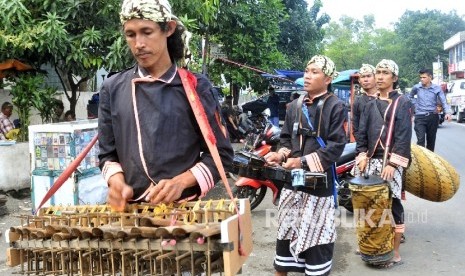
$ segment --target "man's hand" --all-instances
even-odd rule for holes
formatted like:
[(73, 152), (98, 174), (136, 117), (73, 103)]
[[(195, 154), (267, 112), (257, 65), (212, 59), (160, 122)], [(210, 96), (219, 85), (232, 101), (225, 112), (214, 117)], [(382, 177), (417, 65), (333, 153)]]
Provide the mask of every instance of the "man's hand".
[(132, 187), (128, 185), (125, 181), (123, 173), (117, 173), (109, 178), (108, 183), (109, 188), (107, 200), (108, 204), (115, 210), (121, 212), (119, 211), (124, 211), (126, 204), (133, 196), (133, 191)]
[(279, 164), (283, 161), (284, 157), (283, 155), (277, 152), (270, 152), (264, 156), (265, 160), (269, 165), (276, 166), (281, 165)]
[(452, 118), (451, 114), (445, 114), (445, 121), (446, 119), (449, 123), (452, 119)]
[(153, 185), (149, 188), (149, 192), (145, 198), (145, 201), (152, 203), (150, 204), (166, 203), (170, 203), (180, 199), (182, 193), (186, 188), (191, 187), (197, 184), (197, 182), (193, 174), (189, 171), (186, 172), (171, 179), (163, 179), (159, 181), (157, 185)]
[(358, 164), (358, 168), (359, 168), (361, 174), (363, 175), (365, 171), (367, 164), (367, 160), (366, 158), (362, 158)]
[(392, 180), (394, 176), (394, 173), (396, 168), (390, 165), (386, 165), (383, 170), (381, 174), (381, 178), (385, 180)]
[(282, 164), (282, 167), (288, 170), (297, 169), (301, 168), (301, 161), (300, 157), (296, 157), (298, 158), (288, 158), (286, 162)]

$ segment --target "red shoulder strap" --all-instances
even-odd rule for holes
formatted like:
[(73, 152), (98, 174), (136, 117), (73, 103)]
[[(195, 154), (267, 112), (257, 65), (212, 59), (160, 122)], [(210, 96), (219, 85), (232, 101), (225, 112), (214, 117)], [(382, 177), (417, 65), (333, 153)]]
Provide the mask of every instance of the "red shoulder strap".
[[(227, 192), (231, 199), (231, 200), (235, 199), (229, 186), (225, 171), (216, 145), (216, 139), (212, 130), (211, 126), (208, 121), (204, 108), (201, 102), (196, 90), (197, 79), (192, 73), (182, 68), (179, 68), (178, 71), (180, 75), (183, 86), (192, 109), (203, 136), (217, 168), (219, 172)], [(237, 205), (235, 205), (236, 211), (238, 218), (239, 232), (241, 232), (241, 221), (240, 216)], [(241, 244), (239, 242), (239, 253), (244, 256), (244, 253), (241, 248)]]

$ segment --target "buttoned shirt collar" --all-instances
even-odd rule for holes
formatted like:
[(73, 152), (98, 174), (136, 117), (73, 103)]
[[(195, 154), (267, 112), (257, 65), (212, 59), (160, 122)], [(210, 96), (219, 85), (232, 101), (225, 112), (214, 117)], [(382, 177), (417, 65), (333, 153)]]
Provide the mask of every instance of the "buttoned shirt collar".
[[(159, 78), (156, 80), (158, 81), (166, 83), (171, 83), (175, 76), (176, 76), (177, 70), (177, 66), (174, 64), (172, 64), (170, 68)], [(137, 74), (142, 78), (153, 78), (146, 69), (140, 66), (137, 66), (136, 71)]]

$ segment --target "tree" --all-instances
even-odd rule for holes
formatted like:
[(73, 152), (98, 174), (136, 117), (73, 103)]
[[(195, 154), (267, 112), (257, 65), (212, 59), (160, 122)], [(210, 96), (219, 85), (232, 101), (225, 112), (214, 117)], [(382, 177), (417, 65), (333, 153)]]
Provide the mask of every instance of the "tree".
[(315, 0), (313, 6), (309, 9), (306, 0), (285, 0), (284, 2), (287, 15), (279, 25), (280, 29), (280, 34), (278, 42), (278, 49), (286, 56), (289, 61), (289, 66), (291, 69), (302, 70), (306, 65), (306, 63), (312, 56), (320, 51), (322, 45), (321, 43), (324, 37), (324, 33), (323, 26), (329, 22), (330, 18), (326, 13), (318, 17), (322, 4), (322, 0)]
[[(277, 39), (279, 35), (279, 23), (284, 17), (284, 8), (280, 0), (252, 1), (221, 1), (218, 26), (211, 30), (212, 37), (212, 41), (222, 45), (223, 51), (229, 59), (241, 64), (245, 64), (267, 72), (272, 72), (272, 69), (288, 65), (284, 56), (279, 51), (277, 47)], [(260, 76), (255, 72), (249, 69), (219, 62), (215, 62), (211, 67), (210, 71), (218, 77), (222, 72), (231, 84), (231, 91), (237, 101), (238, 85), (251, 83), (252, 87), (257, 90), (263, 90), (268, 83)]]
[(331, 57), (336, 64), (339, 70), (358, 69), (364, 63), (375, 65), (383, 58), (392, 58), (393, 55), (398, 54), (400, 47), (396, 42), (397, 38), (394, 32), (386, 29), (379, 29), (375, 28), (375, 20), (373, 15), (365, 15), (362, 21), (347, 16), (343, 16), (338, 23), (333, 22), (325, 29), (326, 33), (324, 41), (325, 45), (325, 54)]
[[(70, 109), (74, 112), (78, 97), (79, 87), (94, 77), (98, 68), (120, 68), (131, 59), (121, 46), (123, 42), (119, 33), (120, 25), (118, 15), (121, 5), (120, 0), (98, 0), (94, 1), (82, 0), (69, 1), (63, 0), (10, 0), (0, 2), (0, 23), (2, 27), (0, 31), (0, 49), (9, 49), (0, 53), (0, 58), (20, 57), (38, 68), (45, 64), (50, 64), (60, 78), (63, 90), (70, 103)], [(105, 60), (111, 50), (112, 56)]]
[(42, 89), (40, 86), (43, 83), (44, 75), (27, 72), (19, 74), (13, 77), (9, 77), (9, 80), (14, 83), (10, 92), (12, 96), (12, 101), (16, 108), (20, 122), (20, 130), (18, 138), (18, 142), (23, 142), (28, 140), (28, 127), (30, 123), (30, 116), (31, 108), (34, 107), (39, 110), (41, 116), (43, 121), (50, 119), (54, 105), (51, 101), (53, 100), (52, 96), (56, 93), (55, 89), (48, 87)]
[(395, 32), (399, 38), (398, 42), (402, 45), (402, 55), (398, 57), (399, 66), (401, 71), (400, 75), (411, 85), (418, 82), (418, 72), (423, 68), (432, 68), (432, 63), (437, 61), (438, 55), (442, 61), (448, 60), (448, 54), (443, 48), (444, 42), (456, 33), (465, 30), (465, 21), (454, 11), (446, 14), (436, 10), (427, 10), (423, 11), (406, 11), (401, 17), (398, 23), (395, 24)]

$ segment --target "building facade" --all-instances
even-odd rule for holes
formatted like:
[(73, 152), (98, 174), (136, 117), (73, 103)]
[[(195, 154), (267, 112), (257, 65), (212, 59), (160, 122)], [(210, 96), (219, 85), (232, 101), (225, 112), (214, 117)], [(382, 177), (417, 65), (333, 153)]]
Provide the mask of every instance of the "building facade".
[(461, 79), (465, 78), (464, 76), (465, 68), (465, 31), (457, 33), (453, 36), (444, 42), (444, 50), (449, 52), (449, 60), (448, 71), (450, 80)]

